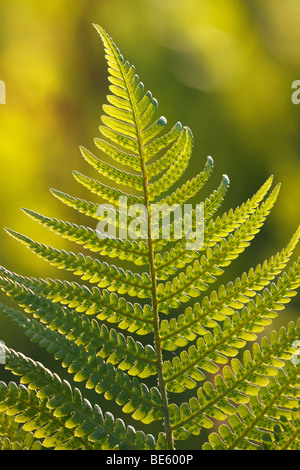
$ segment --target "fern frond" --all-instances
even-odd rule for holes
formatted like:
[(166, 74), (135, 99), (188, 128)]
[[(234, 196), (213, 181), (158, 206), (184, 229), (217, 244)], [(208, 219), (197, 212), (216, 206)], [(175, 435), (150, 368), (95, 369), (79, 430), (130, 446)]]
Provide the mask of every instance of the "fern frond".
[(139, 204), (144, 202), (144, 199), (141, 197), (126, 193), (118, 189), (107, 186), (94, 179), (88, 177), (76, 171), (73, 171), (73, 175), (76, 180), (77, 181), (88, 189), (93, 193), (105, 199), (110, 203), (115, 204), (119, 204), (119, 198), (123, 197), (127, 197), (129, 204)]
[[(248, 201), (235, 209), (235, 211), (231, 210), (215, 220), (210, 220), (210, 211), (214, 212), (214, 206), (211, 207), (210, 201), (205, 201), (204, 210), (204, 217), (207, 222), (204, 228), (204, 247), (213, 247), (225, 237), (244, 224), (257, 209), (263, 200), (273, 181), (273, 177), (270, 177), (252, 198), (248, 199)], [(199, 257), (199, 253), (191, 250), (187, 250), (186, 246), (186, 242), (182, 236), (183, 240), (177, 241), (175, 247), (164, 253), (163, 258), (160, 254), (156, 254), (155, 263), (156, 274), (162, 279), (167, 279), (171, 274), (175, 274), (177, 267), (183, 267), (195, 258)], [(192, 228), (196, 229), (196, 223), (195, 210), (191, 211), (192, 223)], [(228, 188), (229, 182), (226, 177), (222, 180)], [(273, 193), (276, 194), (280, 186), (279, 184)], [(159, 238), (160, 245), (164, 242)], [(164, 245), (168, 244), (165, 241)], [(171, 235), (174, 234), (172, 230)]]
[(99, 33), (104, 44), (108, 66), (109, 76), (109, 80), (112, 84), (109, 90), (114, 94), (108, 98), (112, 105), (103, 109), (110, 114), (101, 118), (105, 126), (100, 126), (100, 132), (106, 137), (115, 143), (130, 150), (134, 154), (140, 155), (141, 147), (145, 148), (144, 157), (146, 161), (172, 142), (177, 138), (180, 125), (176, 125), (170, 132), (162, 137), (151, 142), (162, 131), (166, 124), (166, 120), (163, 116), (152, 123), (157, 107), (157, 103), (150, 92), (144, 93), (144, 85), (140, 82), (133, 66), (126, 62), (120, 52), (111, 39), (103, 29), (96, 24), (95, 27)]
[(106, 320), (110, 323), (118, 323), (118, 327), (123, 330), (136, 333), (139, 335), (144, 335), (152, 332), (153, 326), (153, 314), (148, 304), (142, 306), (138, 303), (133, 304), (127, 301), (123, 297), (119, 297), (114, 293), (110, 293), (105, 289), (101, 292), (96, 286), (90, 290), (87, 286), (72, 282), (58, 280), (29, 278), (9, 271), (0, 266), (0, 271), (2, 278), (0, 285), (6, 285), (7, 279), (20, 284), (36, 293), (56, 302), (66, 305), (70, 309), (74, 309), (79, 312), (89, 315), (94, 315), (101, 320)]
[(144, 241), (137, 242), (134, 240), (124, 240), (111, 237), (111, 236), (104, 239), (99, 237), (96, 230), (82, 226), (63, 221), (60, 221), (55, 218), (50, 218), (37, 213), (28, 209), (23, 209), (24, 212), (32, 218), (61, 236), (82, 245), (87, 249), (100, 254), (104, 256), (108, 256), (112, 258), (119, 257), (117, 258), (132, 261), (138, 265), (146, 265), (149, 259), (149, 249)]
[(94, 283), (101, 287), (108, 287), (108, 290), (124, 294), (124, 293), (141, 298), (146, 298), (151, 296), (151, 282), (148, 273), (144, 273), (141, 275), (127, 271), (122, 270), (90, 257), (85, 257), (81, 253), (77, 255), (73, 253), (62, 250), (55, 249), (50, 246), (36, 242), (25, 236), (9, 229), (6, 229), (9, 234), (24, 244), (40, 257), (46, 260), (52, 265), (61, 269), (65, 269), (73, 272), (84, 280)]
[[(132, 366), (131, 378), (120, 368), (116, 369), (110, 361), (105, 362), (103, 358), (93, 350), (97, 347), (98, 340), (94, 336), (98, 334), (99, 328), (95, 323), (90, 324), (85, 318), (81, 319), (83, 327), (79, 328), (80, 317), (74, 319), (68, 312), (53, 307), (44, 305), (37, 308), (27, 307), (25, 310), (34, 311), (34, 315), (38, 320), (30, 319), (20, 312), (0, 304), (1, 311), (14, 323), (23, 329), (28, 337), (52, 354), (73, 375), (76, 382), (85, 382), (88, 389), (94, 389), (99, 394), (103, 394), (108, 401), (114, 399), (118, 405), (122, 407), (123, 412), (132, 414), (133, 418), (149, 424), (151, 422), (162, 418), (162, 405), (159, 391), (154, 387), (149, 388), (144, 384), (139, 382), (135, 376), (139, 375), (136, 368)], [(140, 375), (147, 375), (148, 364), (142, 374), (140, 368)], [(81, 330), (81, 337), (78, 336)]]
[(189, 341), (193, 341), (199, 335), (203, 336), (208, 332), (208, 328), (213, 328), (217, 326), (219, 321), (225, 321), (227, 317), (232, 316), (236, 310), (241, 310), (260, 291), (266, 288), (276, 276), (281, 273), (289, 261), (296, 247), (300, 237), (300, 226), (285, 248), (264, 262), (263, 265), (258, 265), (255, 269), (251, 268), (248, 273), (244, 273), (241, 277), (236, 279), (234, 283), (230, 281), (226, 286), (221, 285), (218, 290), (211, 293), (209, 298), (204, 298), (201, 305), (195, 304), (193, 308), (189, 307), (185, 310), (184, 314), (179, 315), (178, 319), (162, 320), (160, 334), (163, 348), (173, 351), (179, 347), (185, 346)]
[(262, 205), (245, 223), (241, 228), (235, 230), (234, 234), (229, 237), (228, 240), (224, 240), (212, 250), (209, 248), (206, 252), (206, 256), (201, 256), (201, 265), (197, 259), (186, 270), (185, 274), (181, 273), (179, 276), (172, 279), (172, 283), (168, 281), (166, 284), (158, 284), (157, 291), (159, 308), (163, 312), (168, 313), (171, 307), (178, 308), (182, 302), (186, 302), (192, 297), (196, 297), (208, 288), (208, 284), (215, 282), (217, 276), (223, 273), (222, 267), (227, 266), (245, 250), (259, 230), (274, 204), (278, 194), (279, 186), (277, 186), (266, 202), (262, 203)]
[(16, 422), (13, 416), (6, 415), (4, 411), (0, 411), (0, 450), (29, 450), (33, 451), (42, 449), (42, 444), (37, 440), (36, 440), (31, 432), (27, 432), (23, 430), (20, 424)]
[(22, 375), (22, 380), (27, 386), (22, 384), (18, 387), (15, 383), (11, 382), (8, 386), (1, 381), (0, 386), (0, 397), (1, 407), (7, 414), (16, 416), (16, 421), (21, 422), (24, 430), (34, 432), (34, 436), (42, 441), (44, 447), (56, 450), (95, 449), (107, 450), (112, 449), (155, 449), (155, 442), (153, 436), (145, 434), (131, 427), (127, 428), (122, 420), (114, 418), (111, 413), (103, 414), (99, 406), (92, 407), (88, 400), (82, 398), (81, 392), (77, 388), (73, 389), (69, 383), (61, 380), (41, 365), (9, 349), (8, 358), (8, 366), (16, 375)]
[[(299, 336), (300, 324), (290, 322), (287, 328), (282, 327), (278, 335), (273, 331), (270, 336), (269, 340), (265, 337), (261, 340), (261, 345), (254, 343), (251, 354), (249, 350), (244, 351), (243, 358), (243, 364), (237, 359), (232, 359), (230, 366), (225, 366), (220, 374), (215, 377), (213, 383), (207, 382), (197, 390), (197, 397), (191, 398), (189, 403), (184, 403), (179, 407), (172, 405), (173, 429), (178, 439), (186, 439), (189, 434), (199, 434), (202, 427), (211, 428), (215, 420), (222, 421), (228, 418), (229, 423), (234, 423), (239, 409), (245, 410), (252, 401), (257, 402), (257, 398), (261, 396), (268, 387), (272, 387), (277, 380), (284, 377), (283, 366), (291, 368), (290, 360), (293, 356), (293, 341)], [(212, 433), (208, 438), (211, 443), (216, 442), (216, 434)], [(261, 427), (253, 417), (253, 425), (257, 428)], [(295, 406), (295, 399), (291, 398), (290, 403), (291, 407)], [(277, 403), (277, 406), (288, 406), (288, 401), (285, 401), (285, 405)], [(208, 444), (204, 444), (205, 450), (212, 447)], [(217, 445), (216, 449), (227, 448), (224, 444), (221, 448)], [(247, 437), (246, 433), (242, 432), (243, 438)], [(285, 415), (283, 407), (280, 412)], [(249, 448), (249, 441), (245, 448)], [(291, 396), (295, 395), (295, 390)], [(291, 419), (291, 414), (287, 415)]]
[(181, 392), (186, 388), (192, 388), (196, 386), (195, 378), (198, 381), (205, 377), (198, 371), (202, 369), (210, 373), (217, 372), (218, 368), (215, 364), (225, 364), (228, 357), (237, 355), (239, 349), (245, 346), (247, 341), (253, 341), (257, 338), (256, 334), (262, 332), (264, 327), (270, 324), (272, 319), (278, 315), (274, 312), (284, 309), (283, 304), (287, 304), (296, 293), (295, 291), (300, 285), (300, 259), (288, 273), (283, 273), (282, 277), (278, 279), (277, 284), (271, 284), (270, 290), (264, 289), (262, 295), (257, 294), (255, 301), (251, 300), (246, 308), (243, 309), (239, 315), (237, 312), (233, 315), (232, 322), (228, 319), (223, 326), (223, 330), (219, 327), (215, 327), (212, 333), (208, 331), (202, 338), (198, 338), (196, 346), (191, 346), (188, 351), (184, 351), (170, 362), (168, 361), (164, 363), (165, 375), (164, 373), (165, 382), (169, 390), (177, 392)]
[(85, 148), (81, 147), (80, 149), (82, 154), (86, 161), (92, 165), (99, 173), (107, 177), (112, 181), (126, 186), (133, 187), (141, 192), (143, 189), (143, 180), (141, 176), (127, 173), (101, 161)]
[[(203, 449), (299, 449), (300, 417), (299, 413), (300, 383), (299, 342), (300, 323), (292, 323), (252, 345), (251, 351), (244, 349), (247, 343), (253, 343), (291, 299), (300, 285), (300, 258), (287, 267), (300, 237), (300, 226), (284, 249), (231, 282), (210, 289), (224, 271), (248, 246), (263, 225), (278, 196), (280, 184), (268, 194), (273, 181), (272, 175), (246, 202), (214, 218), (230, 185), (226, 174), (213, 194), (203, 196), (195, 209), (188, 202), (198, 194), (212, 173), (214, 162), (209, 156), (201, 172), (178, 187), (179, 181), (191, 160), (193, 137), (192, 130), (178, 122), (167, 130), (167, 119), (157, 114), (158, 104), (150, 91), (146, 91), (134, 68), (122, 55), (110, 36), (99, 26), (95, 25), (104, 45), (109, 75), (110, 86), (99, 129), (102, 137), (93, 139), (97, 149), (105, 154), (106, 161), (81, 146), (82, 157), (100, 174), (100, 181), (74, 171), (75, 180), (109, 204), (101, 206), (54, 189), (51, 193), (64, 204), (98, 221), (97, 230), (47, 216), (25, 208), (25, 213), (44, 227), (92, 252), (92, 256), (55, 249), (9, 229), (8, 233), (50, 264), (80, 277), (82, 283), (23, 276), (0, 266), (0, 289), (21, 307), (22, 311), (0, 304), (0, 311), (32, 341), (51, 354), (76, 383), (116, 403), (116, 417), (83, 398), (82, 392), (38, 363), (0, 343), (0, 354), (4, 348), (7, 369), (20, 378), (20, 384), (0, 382), (0, 449), (129, 450), (175, 450), (175, 442), (200, 433), (203, 428), (213, 431)], [(204, 207), (204, 244), (191, 246), (190, 236), (199, 228), (198, 210)], [(139, 234), (142, 241), (123, 239), (124, 229), (136, 227), (142, 219), (148, 235), (142, 239), (141, 224)], [(155, 437), (125, 424), (120, 415), (153, 426)], [(174, 214), (174, 220), (163, 217), (165, 207), (171, 210), (184, 206), (184, 215)], [(104, 262), (103, 256), (117, 259), (117, 267)], [(110, 179), (112, 187), (102, 183), (102, 177)], [(173, 311), (189, 302), (185, 309), (178, 313)], [(105, 230), (112, 223), (114, 236)], [(178, 394), (188, 392), (185, 401)], [(187, 220), (191, 233), (184, 227)]]
[(74, 344), (83, 345), (87, 352), (91, 351), (104, 359), (108, 362), (114, 365), (118, 364), (118, 367), (123, 370), (128, 370), (130, 375), (136, 375), (145, 378), (156, 373), (156, 362), (155, 353), (152, 346), (148, 345), (144, 346), (129, 336), (127, 337), (113, 329), (109, 329), (104, 325), (100, 326), (94, 318), (91, 322), (85, 315), (72, 312), (33, 292), (22, 285), (8, 280), (0, 279), (1, 288), (10, 296), (14, 298), (27, 312), (34, 313), (34, 316), (41, 319), (44, 324), (49, 324), (52, 330), (58, 329), (60, 333), (65, 334), (67, 339), (76, 342)]

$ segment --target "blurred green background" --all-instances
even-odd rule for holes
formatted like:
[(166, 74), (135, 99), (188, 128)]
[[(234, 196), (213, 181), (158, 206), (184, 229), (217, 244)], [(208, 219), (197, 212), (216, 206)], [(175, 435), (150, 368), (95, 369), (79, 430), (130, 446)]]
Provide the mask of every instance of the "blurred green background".
[[(207, 154), (215, 160), (214, 173), (202, 194), (206, 196), (217, 187), (224, 173), (228, 174), (232, 184), (221, 210), (227, 210), (240, 204), (253, 194), (271, 174), (282, 186), (278, 201), (261, 232), (242, 256), (229, 267), (224, 281), (234, 278), (279, 250), (287, 243), (300, 222), (300, 107), (291, 102), (292, 82), (300, 78), (300, 0), (184, 0), (91, 0), (81, 1), (35, 0), (2, 2), (0, 18), (0, 79), (6, 82), (6, 105), (0, 105), (0, 263), (11, 270), (37, 277), (71, 278), (67, 275), (50, 267), (5, 233), (2, 227), (9, 227), (42, 242), (61, 248), (76, 250), (74, 246), (41, 227), (20, 211), (21, 206), (32, 209), (43, 214), (79, 223), (87, 221), (58, 201), (48, 192), (51, 187), (86, 199), (96, 200), (74, 180), (71, 173), (74, 169), (93, 177), (98, 177), (81, 157), (78, 147), (82, 145), (94, 151), (93, 138), (98, 135), (101, 111), (108, 89), (107, 75), (102, 43), (91, 23), (98, 23), (112, 36), (127, 60), (134, 64), (142, 81), (158, 100), (161, 114), (167, 116), (170, 126), (179, 120), (192, 129), (195, 137), (194, 154), (186, 176), (190, 178), (204, 167)], [(0, 338), (13, 347), (47, 363), (52, 361), (37, 346), (30, 344), (17, 329), (0, 318)], [(297, 297), (274, 324), (285, 324), (299, 315), (299, 301)]]

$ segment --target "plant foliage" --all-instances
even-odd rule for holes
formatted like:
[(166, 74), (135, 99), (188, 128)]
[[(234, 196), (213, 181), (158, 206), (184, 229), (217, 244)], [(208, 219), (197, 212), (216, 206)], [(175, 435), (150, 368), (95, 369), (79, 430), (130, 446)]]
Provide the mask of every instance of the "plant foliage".
[[(99, 237), (97, 230), (48, 217), (26, 209), (28, 216), (63, 237), (81, 245), (89, 254), (66, 252), (34, 241), (24, 235), (11, 230), (6, 231), (37, 255), (58, 268), (73, 272), (79, 278), (73, 281), (31, 278), (0, 268), (0, 287), (22, 310), (1, 304), (1, 312), (23, 330), (26, 336), (53, 355), (70, 374), (70, 381), (61, 378), (39, 363), (5, 346), (6, 368), (20, 378), (20, 382), (0, 383), (0, 449), (121, 449), (131, 450), (175, 449), (177, 442), (206, 431), (208, 437), (203, 449), (299, 449), (300, 362), (295, 351), (295, 343), (300, 333), (300, 323), (290, 323), (277, 332), (268, 330), (268, 337), (260, 335), (295, 294), (300, 282), (300, 260), (290, 261), (300, 236), (299, 228), (284, 249), (230, 283), (216, 284), (226, 267), (244, 251), (261, 228), (277, 199), (280, 185), (271, 190), (273, 178), (269, 178), (248, 201), (228, 212), (216, 217), (229, 185), (228, 177), (224, 176), (218, 188), (203, 201), (205, 222), (204, 245), (197, 250), (187, 250), (187, 239), (175, 237), (176, 221), (170, 222), (170, 239), (164, 238), (163, 227), (155, 238), (151, 230), (152, 204), (187, 204), (202, 188), (213, 170), (213, 159), (209, 157), (202, 171), (179, 187), (175, 186), (187, 168), (193, 148), (192, 131), (178, 122), (168, 130), (166, 118), (157, 116), (157, 102), (136, 75), (135, 68), (126, 61), (112, 40), (101, 27), (96, 26), (104, 45), (108, 66), (110, 89), (99, 129), (101, 134), (94, 142), (105, 156), (106, 162), (82, 147), (83, 158), (102, 175), (112, 182), (108, 185), (74, 171), (75, 179), (110, 205), (125, 197), (128, 205), (141, 204), (147, 208), (148, 240)], [(95, 204), (53, 189), (54, 196), (67, 205), (99, 222), (104, 221)], [(84, 398), (84, 386), (116, 404), (117, 416)], [(122, 227), (122, 219), (118, 218), (115, 228)], [(109, 264), (107, 258), (113, 258), (116, 264)], [(80, 390), (72, 383), (82, 383)], [(194, 220), (195, 210), (188, 215)]]

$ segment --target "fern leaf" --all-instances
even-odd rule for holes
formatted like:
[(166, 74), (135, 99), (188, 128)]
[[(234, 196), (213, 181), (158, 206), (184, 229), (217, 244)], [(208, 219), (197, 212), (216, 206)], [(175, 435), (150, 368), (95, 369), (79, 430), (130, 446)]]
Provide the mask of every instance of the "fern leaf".
[(28, 433), (23, 430), (20, 424), (16, 422), (13, 416), (6, 415), (4, 411), (0, 411), (0, 450), (30, 450), (32, 451), (37, 450), (41, 450), (42, 446), (40, 442), (34, 438), (33, 434), (29, 432)]
[(152, 332), (153, 326), (153, 314), (148, 304), (141, 306), (140, 304), (127, 302), (123, 297), (119, 297), (114, 293), (110, 293), (105, 289), (101, 292), (96, 286), (90, 290), (87, 286), (72, 282), (57, 280), (45, 279), (36, 279), (23, 276), (11, 272), (0, 266), (0, 272), (2, 276), (2, 282), (0, 278), (0, 284), (5, 286), (7, 283), (6, 279), (16, 282), (41, 295), (53, 301), (68, 306), (69, 309), (74, 309), (79, 312), (85, 313), (88, 315), (95, 315), (101, 320), (106, 320), (110, 323), (118, 323), (118, 327), (123, 330), (127, 330), (142, 335)]
[(148, 261), (149, 258), (147, 245), (143, 241), (139, 242), (127, 240), (118, 239), (110, 237), (104, 239), (99, 237), (96, 230), (89, 228), (47, 217), (27, 209), (23, 209), (24, 212), (32, 218), (61, 236), (82, 245), (93, 252), (99, 253), (104, 256), (108, 256), (113, 258), (117, 257), (121, 259), (132, 261), (138, 265), (145, 265)]
[[(212, 431), (203, 449), (299, 449), (300, 417), (299, 413), (300, 367), (298, 353), (299, 322), (263, 338), (249, 350), (244, 349), (247, 343), (253, 343), (291, 299), (300, 285), (300, 259), (287, 267), (300, 237), (300, 227), (283, 250), (231, 282), (209, 290), (226, 269), (248, 246), (263, 225), (278, 196), (280, 184), (267, 196), (273, 181), (272, 175), (245, 203), (214, 218), (230, 185), (226, 174), (213, 194), (201, 197), (201, 206), (204, 210), (204, 244), (191, 250), (185, 239), (190, 240), (182, 226), (187, 219), (193, 234), (198, 227), (197, 210), (184, 207), (184, 215), (165, 222), (161, 215), (163, 206), (183, 206), (198, 194), (212, 173), (214, 161), (208, 156), (203, 170), (180, 186), (179, 181), (191, 160), (193, 137), (192, 130), (178, 122), (167, 130), (167, 118), (157, 115), (159, 105), (150, 91), (146, 91), (134, 68), (122, 55), (110, 36), (99, 26), (95, 25), (105, 48), (110, 93), (104, 106), (99, 129), (102, 136), (93, 140), (99, 152), (104, 153), (107, 161), (83, 147), (80, 152), (88, 164), (111, 182), (111, 186), (74, 171), (76, 181), (110, 204), (104, 207), (54, 189), (51, 193), (64, 204), (98, 221), (97, 230), (42, 215), (24, 208), (26, 214), (55, 233), (90, 250), (93, 256), (61, 250), (36, 242), (17, 232), (7, 229), (8, 233), (50, 264), (80, 277), (82, 283), (22, 276), (0, 266), (0, 288), (25, 312), (0, 304), (0, 311), (30, 339), (53, 356), (74, 381), (116, 403), (116, 414), (153, 426), (155, 436), (140, 431), (85, 399), (79, 390), (40, 364), (5, 346), (6, 368), (20, 378), (20, 385), (0, 382), (0, 448), (13, 450), (47, 448), (58, 450), (175, 450), (176, 441), (200, 434), (202, 428)], [(143, 207), (148, 237), (141, 241), (117, 238), (116, 229), (128, 229), (128, 223), (137, 222), (133, 215), (123, 217), (127, 208), (136, 210), (135, 204)], [(113, 224), (115, 236), (105, 236), (104, 224)], [(117, 267), (102, 260), (103, 256), (117, 259)], [(162, 226), (153, 228), (153, 220), (158, 214)], [(177, 395), (188, 391), (185, 400)], [(180, 313), (173, 311), (188, 303)], [(111, 204), (118, 207), (112, 215)], [(199, 303), (192, 302), (201, 295)]]
[(259, 264), (255, 269), (251, 268), (248, 273), (243, 273), (242, 277), (236, 279), (234, 283), (230, 281), (226, 286), (220, 285), (218, 292), (214, 291), (209, 296), (203, 299), (201, 308), (199, 304), (195, 304), (193, 308), (187, 308), (184, 313), (179, 316), (177, 320), (174, 317), (171, 321), (162, 320), (160, 333), (163, 347), (173, 351), (178, 347), (183, 347), (189, 342), (197, 338), (197, 335), (204, 335), (208, 332), (208, 328), (213, 328), (217, 326), (217, 322), (224, 321), (229, 317), (233, 315), (235, 310), (240, 310), (249, 303), (256, 293), (267, 287), (276, 275), (280, 274), (289, 261), (296, 247), (300, 237), (300, 226), (285, 248), (265, 262), (261, 265)]
[[(103, 394), (107, 400), (114, 399), (118, 405), (122, 406), (123, 412), (132, 414), (133, 418), (148, 424), (162, 417), (162, 406), (159, 392), (155, 387), (149, 388), (145, 385), (140, 383), (134, 375), (138, 370), (132, 367), (133, 380), (121, 369), (116, 370), (110, 362), (105, 362), (100, 355), (95, 354), (94, 350), (98, 341), (94, 339), (98, 329), (94, 322), (90, 326), (86, 319), (82, 319), (83, 329), (79, 328), (80, 317), (74, 319), (71, 315), (56, 308), (44, 304), (40, 309), (30, 307), (26, 310), (33, 311), (38, 321), (30, 319), (20, 312), (8, 307), (0, 305), (1, 310), (10, 320), (23, 329), (28, 337), (52, 354), (58, 360), (62, 362), (63, 367), (67, 368), (69, 373), (73, 375), (76, 382), (85, 382), (88, 389), (95, 389), (96, 393)], [(147, 376), (147, 370), (139, 374)], [(81, 332), (81, 337), (76, 336)], [(89, 339), (90, 343), (86, 344)], [(48, 329), (45, 325), (49, 325)]]
[[(150, 143), (164, 128), (166, 124), (166, 120), (163, 116), (153, 122), (157, 106), (156, 101), (149, 92), (144, 93), (144, 85), (140, 82), (133, 66), (126, 62), (115, 45), (112, 40), (103, 29), (97, 25), (94, 25), (99, 33), (104, 44), (109, 70), (109, 80), (112, 84), (109, 89), (114, 95), (108, 99), (115, 109), (113, 112), (111, 107), (103, 109), (109, 112), (109, 116), (102, 116), (102, 120), (105, 125), (100, 127), (101, 133), (110, 140), (119, 145), (128, 149), (135, 154), (140, 155), (141, 147), (145, 148), (144, 157), (146, 161), (165, 147), (174, 141), (178, 134), (178, 126), (176, 126), (160, 140), (157, 139)], [(111, 113), (118, 114), (120, 109), (128, 113), (121, 112), (122, 120), (113, 118)]]
[(87, 188), (93, 193), (97, 195), (102, 197), (110, 203), (115, 204), (119, 204), (119, 197), (127, 197), (128, 203), (133, 204), (137, 204), (145, 202), (142, 197), (138, 197), (134, 195), (126, 193), (118, 189), (107, 186), (94, 179), (88, 177), (76, 171), (73, 171), (73, 175), (76, 180), (81, 184)]
[[(269, 339), (263, 338), (260, 347), (256, 342), (253, 346), (253, 352), (245, 351), (243, 355), (243, 364), (237, 359), (232, 359), (230, 367), (225, 365), (221, 373), (214, 378), (214, 385), (207, 381), (197, 392), (197, 398), (190, 399), (189, 403), (184, 403), (178, 408), (175, 404), (172, 411), (173, 419), (172, 423), (175, 435), (180, 439), (186, 439), (190, 433), (198, 435), (203, 427), (210, 429), (213, 425), (214, 420), (223, 421), (228, 418), (230, 423), (234, 423), (239, 409), (245, 410), (247, 404), (253, 401), (257, 404), (257, 397), (268, 387), (272, 387), (277, 380), (284, 377), (283, 366), (291, 368), (290, 360), (293, 356), (293, 342), (299, 335), (300, 324), (294, 325), (291, 321), (286, 329), (282, 327), (278, 335), (273, 331)], [(209, 437), (209, 442), (222, 442), (213, 432)], [(245, 444), (245, 448), (249, 448), (245, 441), (248, 435), (240, 429)], [(252, 415), (254, 428), (261, 427)], [(289, 403), (290, 408), (296, 405), (292, 398)], [(229, 449), (224, 443), (222, 447), (217, 446), (216, 449)], [(204, 449), (211, 448), (211, 444), (205, 444)], [(288, 409), (287, 402), (284, 402)], [(291, 418), (291, 413), (287, 416)], [(223, 424), (221, 429), (225, 429)]]
[(40, 257), (48, 261), (52, 265), (62, 269), (72, 271), (83, 279), (92, 283), (96, 283), (102, 287), (108, 287), (108, 291), (116, 291), (120, 293), (125, 293), (142, 298), (150, 297), (151, 293), (151, 282), (147, 273), (143, 273), (143, 275), (134, 274), (129, 271), (125, 271), (101, 262), (96, 259), (85, 257), (81, 254), (77, 255), (63, 250), (59, 250), (33, 241), (27, 237), (14, 231), (7, 229), (7, 232), (24, 244)]
[(227, 322), (222, 331), (220, 327), (215, 327), (213, 334), (208, 332), (201, 338), (197, 342), (197, 346), (193, 346), (189, 348), (188, 352), (184, 351), (178, 356), (172, 360), (172, 364), (168, 361), (164, 364), (165, 372), (164, 378), (168, 389), (177, 392), (182, 392), (184, 388), (193, 388), (196, 384), (195, 380), (203, 380), (204, 376), (201, 369), (211, 373), (217, 372), (218, 368), (215, 363), (223, 364), (227, 362), (226, 357), (235, 356), (240, 348), (244, 346), (246, 341), (254, 341), (256, 338), (256, 333), (260, 332), (270, 323), (269, 319), (276, 317), (275, 312), (283, 309), (283, 304), (288, 303), (295, 294), (295, 290), (300, 284), (300, 263), (298, 262), (289, 271), (289, 273), (283, 273), (282, 277), (278, 279), (277, 285), (271, 284), (270, 290), (265, 289), (261, 295), (257, 295), (254, 301), (250, 301), (248, 307), (243, 309), (240, 315), (237, 313), (233, 316), (232, 323)]
[(8, 367), (15, 373), (23, 376), (24, 383), (29, 383), (28, 388), (24, 385), (17, 386), (12, 382), (8, 386), (1, 381), (0, 386), (0, 400), (2, 409), (8, 414), (16, 416), (17, 420), (23, 424), (23, 429), (33, 432), (36, 438), (41, 439), (44, 447), (59, 450), (90, 449), (95, 448), (106, 450), (113, 449), (150, 449), (155, 447), (153, 436), (138, 432), (131, 428), (126, 428), (123, 421), (119, 419), (115, 420), (111, 413), (103, 414), (98, 406), (92, 407), (88, 401), (82, 398), (81, 392), (77, 389), (73, 389), (67, 381), (61, 381), (56, 375), (52, 374), (40, 364), (10, 350), (8, 357)]
[(32, 313), (44, 323), (49, 324), (52, 330), (58, 329), (60, 333), (66, 334), (66, 338), (71, 340), (80, 345), (84, 345), (86, 350), (95, 352), (99, 356), (123, 370), (128, 370), (130, 375), (136, 375), (144, 378), (156, 373), (156, 362), (155, 353), (151, 345), (143, 346), (140, 342), (136, 342), (131, 336), (127, 337), (113, 329), (109, 329), (104, 325), (100, 326), (96, 320), (90, 321), (85, 315), (72, 312), (35, 293), (15, 282), (10, 281), (0, 280), (2, 289), (11, 296), (17, 300), (19, 304), (27, 311)]
[(107, 177), (111, 180), (115, 182), (126, 186), (133, 187), (141, 192), (143, 189), (143, 181), (141, 176), (127, 173), (109, 165), (101, 161), (85, 148), (81, 147), (81, 152), (86, 161), (92, 165), (99, 173)]
[[(204, 241), (205, 247), (214, 247), (220, 241), (246, 222), (257, 209), (270, 187), (273, 179), (271, 176), (250, 200), (249, 198), (248, 201), (227, 214), (225, 213), (220, 219), (219, 217), (214, 221), (210, 221), (206, 225), (204, 231)], [(177, 267), (182, 267), (186, 264), (199, 256), (199, 254), (191, 250), (187, 250), (186, 243), (183, 236), (183, 241), (177, 241), (176, 245), (164, 254), (163, 258), (158, 254), (155, 259), (155, 267), (157, 275), (163, 279), (167, 279), (170, 274), (175, 274)], [(205, 201), (204, 218), (209, 221), (211, 207), (208, 201)], [(195, 230), (195, 209), (191, 213), (193, 224), (192, 226)], [(229, 184), (228, 178), (224, 178), (225, 184)], [(275, 195), (280, 186), (273, 191)]]
[(187, 302), (192, 297), (200, 296), (201, 291), (207, 290), (207, 284), (211, 283), (215, 281), (215, 277), (223, 273), (221, 267), (229, 265), (249, 244), (249, 242), (259, 230), (274, 204), (278, 195), (279, 187), (278, 185), (269, 198), (250, 218), (241, 228), (236, 230), (232, 236), (227, 241), (223, 240), (220, 244), (215, 247), (214, 251), (208, 249), (206, 257), (202, 256), (200, 265), (197, 259), (193, 262), (193, 266), (188, 267), (185, 274), (183, 274), (178, 277), (173, 278), (172, 283), (168, 282), (164, 285), (159, 283), (157, 288), (158, 296), (158, 302), (160, 310), (166, 313), (169, 312), (170, 307), (178, 308), (181, 302)]

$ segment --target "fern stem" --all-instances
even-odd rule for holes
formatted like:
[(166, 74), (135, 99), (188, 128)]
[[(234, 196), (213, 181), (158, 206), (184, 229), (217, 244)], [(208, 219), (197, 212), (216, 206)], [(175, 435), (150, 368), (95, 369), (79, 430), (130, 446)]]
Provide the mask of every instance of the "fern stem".
[(159, 330), (159, 315), (157, 299), (157, 284), (154, 260), (154, 252), (151, 233), (151, 214), (149, 210), (148, 192), (146, 170), (139, 133), (139, 130), (137, 129), (140, 145), (140, 153), (141, 157), (144, 186), (144, 192), (145, 204), (148, 214), (148, 219), (149, 261), (149, 265), (152, 289), (153, 326), (154, 332), (155, 348), (157, 363), (158, 385), (161, 393), (164, 413), (164, 425), (168, 450), (174, 450), (174, 443), (172, 435), (172, 431), (170, 422), (169, 407), (166, 386), (163, 376), (163, 361), (161, 340)]
[(151, 277), (153, 289), (152, 296), (152, 302), (154, 326), (155, 350), (157, 359), (157, 363), (158, 381), (159, 387), (162, 397), (163, 406), (164, 414), (164, 423), (167, 443), (170, 450), (174, 450), (174, 444), (172, 436), (172, 431), (170, 422), (169, 409), (168, 399), (165, 380), (164, 381), (162, 368), (163, 362), (161, 340), (159, 332), (159, 317), (157, 301), (156, 286), (156, 279), (154, 267), (153, 246), (152, 248), (151, 237), (149, 242), (150, 254), (149, 256)]
[[(168, 450), (174, 450), (174, 443), (172, 435), (172, 431), (170, 421), (169, 406), (166, 385), (163, 376), (163, 363), (161, 339), (159, 332), (159, 314), (157, 300), (157, 285), (154, 258), (154, 251), (152, 243), (151, 228), (151, 215), (149, 209), (149, 199), (146, 166), (143, 149), (141, 134), (139, 126), (139, 122), (131, 90), (129, 86), (127, 86), (128, 98), (130, 102), (134, 118), (135, 125), (140, 157), (141, 159), (141, 166), (143, 185), (144, 201), (148, 216), (148, 221), (147, 225), (148, 231), (149, 255), (149, 268), (151, 280), (151, 291), (153, 315), (153, 325), (155, 349), (157, 365), (158, 384), (162, 399), (164, 416), (164, 425)], [(120, 69), (124, 83), (128, 84), (122, 68), (121, 66)], [(119, 57), (115, 56), (116, 59), (119, 63)]]
[[(161, 340), (159, 330), (159, 315), (157, 297), (157, 284), (154, 260), (154, 252), (151, 233), (151, 213), (149, 210), (149, 197), (148, 193), (146, 168), (141, 139), (140, 132), (137, 124), (136, 129), (139, 143), (143, 181), (144, 198), (148, 216), (147, 228), (148, 230), (149, 266), (151, 280), (152, 296), (153, 322), (154, 337), (155, 349), (157, 364), (158, 384), (162, 399), (164, 415), (164, 425), (168, 450), (174, 450), (174, 443), (172, 435), (172, 431), (170, 422), (169, 407), (166, 385), (163, 376), (163, 361)], [(135, 109), (132, 102), (133, 111), (135, 115)]]
[(0, 418), (0, 423), (1, 427), (5, 430), (6, 435), (8, 436), (11, 441), (16, 442), (16, 440), (13, 434), (10, 430), (8, 426), (6, 426), (4, 420), (1, 419), (1, 416)]

